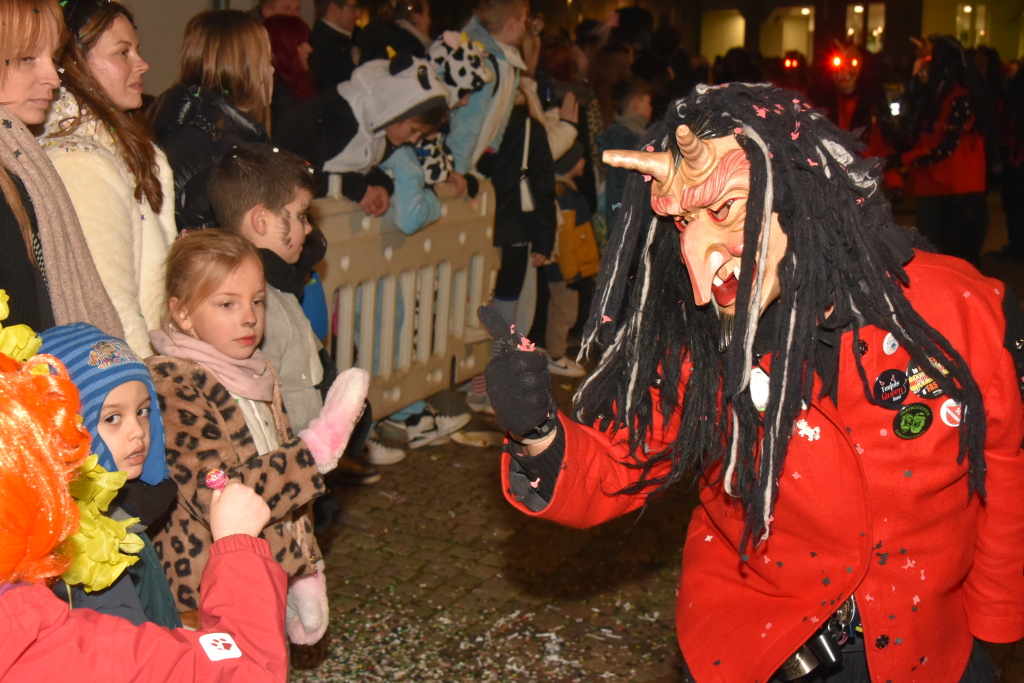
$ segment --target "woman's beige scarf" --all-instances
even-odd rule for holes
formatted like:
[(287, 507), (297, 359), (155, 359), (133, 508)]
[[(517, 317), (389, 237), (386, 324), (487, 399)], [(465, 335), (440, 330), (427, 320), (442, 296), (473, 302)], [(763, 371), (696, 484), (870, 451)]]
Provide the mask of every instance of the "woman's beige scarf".
[(54, 318), (58, 326), (80, 321), (90, 323), (109, 335), (120, 338), (124, 336), (123, 326), (110, 298), (103, 285), (93, 260), (73, 205), (58, 173), (32, 134), (19, 119), (0, 104), (0, 161), (7, 170), (21, 179), (31, 200), (36, 218)]

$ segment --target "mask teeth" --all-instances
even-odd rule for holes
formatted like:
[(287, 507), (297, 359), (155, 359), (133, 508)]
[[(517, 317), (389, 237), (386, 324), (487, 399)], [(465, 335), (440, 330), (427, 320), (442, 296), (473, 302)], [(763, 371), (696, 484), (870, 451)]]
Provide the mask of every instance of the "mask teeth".
[(720, 353), (724, 353), (728, 348), (733, 334), (735, 321), (735, 316), (725, 313), (719, 312), (719, 340), (718, 349)]

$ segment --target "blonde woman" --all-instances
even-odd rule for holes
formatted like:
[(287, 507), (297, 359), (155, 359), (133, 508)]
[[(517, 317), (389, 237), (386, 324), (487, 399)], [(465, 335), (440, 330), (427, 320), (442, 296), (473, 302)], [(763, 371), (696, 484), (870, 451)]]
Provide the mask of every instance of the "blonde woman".
[(206, 191), (206, 185), (213, 166), (232, 146), (247, 142), (269, 142), (270, 112), (273, 84), (270, 41), (265, 29), (255, 17), (240, 10), (205, 11), (192, 18), (186, 26), (181, 55), (181, 71), (177, 83), (159, 97), (151, 113), (157, 139), (165, 151), (174, 174), (175, 215), (178, 230), (208, 227), (216, 224)]
[(142, 359), (154, 354), (147, 331), (159, 328), (164, 308), (163, 293), (164, 260), (175, 235), (173, 176), (165, 155), (155, 147), (150, 125), (140, 111), (142, 104), (142, 79), (149, 66), (139, 54), (132, 13), (116, 0), (77, 0), (64, 5), (64, 12), (71, 37), (61, 60), (63, 87), (50, 112), (40, 142), (58, 171), (70, 195), (99, 274), (125, 329), (124, 339)]
[(88, 322), (115, 336), (123, 336), (123, 328), (91, 257), (74, 208), (58, 174), (27, 128), (43, 123), (55, 91), (60, 84), (54, 60), (60, 54), (66, 40), (63, 15), (57, 0), (3, 0), (0, 4), (0, 165), (0, 288), (10, 296), (9, 302), (0, 303), (0, 308), (11, 308), (3, 324), (27, 324), (38, 332), (59, 323)]

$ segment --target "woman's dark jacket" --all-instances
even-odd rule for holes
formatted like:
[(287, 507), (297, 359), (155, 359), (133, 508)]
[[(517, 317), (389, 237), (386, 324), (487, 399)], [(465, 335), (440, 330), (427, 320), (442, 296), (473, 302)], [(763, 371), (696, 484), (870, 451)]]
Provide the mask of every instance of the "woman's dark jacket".
[(207, 194), (207, 183), (214, 164), (231, 148), (242, 143), (269, 142), (269, 135), (264, 127), (231, 104), (221, 94), (203, 90), (201, 87), (176, 84), (164, 93), (153, 103), (150, 113), (157, 140), (166, 153), (174, 175), (175, 186), (176, 220), (178, 230), (217, 226)]
[[(33, 263), (15, 215), (4, 195), (0, 192), (0, 289), (5, 290), (8, 296), (9, 316), (1, 322), (5, 326), (26, 324), (38, 333), (55, 325), (49, 293), (40, 270)], [(36, 218), (32, 203), (20, 178), (13, 174), (9, 174), (17, 188), (32, 225), (33, 233), (36, 233)], [(43, 256), (40, 248), (35, 250), (38, 258)]]

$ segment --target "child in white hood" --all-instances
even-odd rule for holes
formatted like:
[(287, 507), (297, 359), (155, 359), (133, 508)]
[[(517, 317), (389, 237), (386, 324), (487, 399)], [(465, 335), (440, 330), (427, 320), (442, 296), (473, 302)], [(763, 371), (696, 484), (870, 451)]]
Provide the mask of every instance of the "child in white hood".
[(326, 195), (329, 187), (328, 174), (338, 174), (341, 188), (331, 188), (358, 204), (369, 214), (379, 216), (387, 210), (394, 187), (390, 178), (376, 166), (383, 160), (389, 143), (396, 147), (406, 143), (415, 143), (426, 133), (433, 131), (446, 119), (448, 111), (448, 90), (437, 77), (434, 67), (426, 61), (399, 52), (387, 60), (373, 60), (357, 67), (350, 80), (318, 94), (303, 104), (293, 117), (275, 126), (275, 143), (309, 160), (318, 174), (317, 195)]

